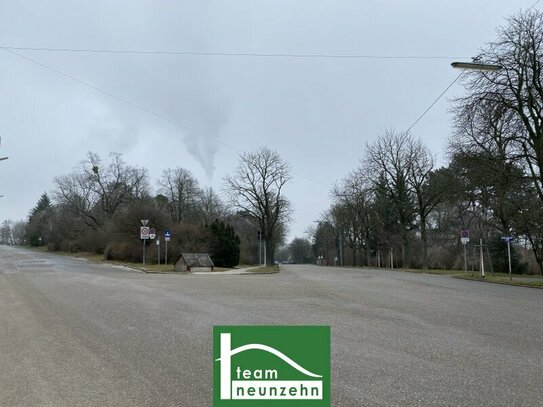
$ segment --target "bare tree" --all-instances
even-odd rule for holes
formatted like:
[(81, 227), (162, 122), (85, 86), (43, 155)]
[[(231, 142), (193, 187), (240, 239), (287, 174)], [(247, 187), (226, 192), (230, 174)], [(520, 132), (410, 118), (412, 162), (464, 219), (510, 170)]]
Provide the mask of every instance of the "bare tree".
[(336, 254), (338, 250), (337, 244), (338, 230), (328, 219), (328, 217), (325, 213), (323, 220), (318, 222), (318, 226), (311, 231), (312, 239), (312, 248), (315, 259), (318, 265), (334, 265), (333, 258)]
[(263, 233), (266, 239), (265, 243), (268, 255), (267, 260), (269, 264), (273, 264), (276, 245), (279, 243), (281, 233), (284, 229), (291, 212), (290, 202), (283, 196), (283, 188), (291, 178), (290, 167), (286, 162), (282, 160), (278, 153), (270, 149), (263, 147), (254, 152), (241, 154), (239, 164), (232, 175), (225, 178), (226, 190), (234, 207), (244, 216), (250, 218)]
[(82, 161), (79, 167), (70, 174), (55, 178), (56, 189), (55, 196), (58, 202), (62, 204), (83, 220), (85, 224), (97, 230), (102, 228), (105, 220), (110, 219), (123, 205), (148, 194), (147, 170), (126, 165), (119, 154), (110, 154), (111, 160), (109, 164), (103, 165), (101, 158), (97, 155), (89, 152), (86, 159)]
[(407, 260), (408, 232), (414, 228), (414, 223), (416, 210), (413, 193), (409, 180), (411, 173), (411, 159), (409, 145), (412, 137), (407, 133), (398, 133), (394, 131), (387, 131), (384, 135), (379, 137), (375, 143), (367, 146), (366, 156), (362, 163), (363, 167), (361, 172), (365, 174), (377, 192), (387, 197), (394, 206), (396, 216), (399, 227), (401, 251), (402, 267), (407, 267)]
[(189, 170), (178, 167), (174, 169), (165, 169), (159, 182), (159, 192), (168, 199), (168, 208), (172, 221), (179, 223), (189, 218), (196, 205), (197, 200), (199, 197), (199, 192), (198, 182)]
[[(489, 44), (479, 57), (486, 62), (499, 65), (504, 68), (496, 72), (476, 71), (467, 73), (466, 88), (469, 95), (457, 101), (457, 106), (466, 111), (481, 115), (480, 107), (486, 110), (482, 113), (494, 115), (493, 120), (482, 121), (487, 125), (498, 124), (505, 119), (510, 131), (503, 133), (509, 141), (508, 150), (523, 161), (541, 201), (543, 201), (543, 12), (536, 10), (522, 12), (508, 19), (507, 25), (498, 29), (497, 39)], [(489, 133), (475, 128), (473, 141), (479, 140), (480, 145), (486, 141)]]
[[(468, 72), (465, 85), (469, 95), (456, 101), (455, 112), (455, 140), (451, 143), (457, 157), (473, 157), (482, 164), (475, 179), (486, 181), (486, 188), (477, 188), (481, 203), (491, 209), (491, 214), (498, 222), (487, 222), (503, 232), (509, 233), (513, 230), (528, 240), (541, 268), (541, 212), (537, 209), (543, 202), (543, 12), (536, 10), (521, 12), (509, 18), (506, 25), (499, 28), (496, 40), (488, 44), (481, 54), (483, 61), (503, 66), (501, 70), (494, 72)], [(539, 205), (533, 203), (535, 198)]]
[[(368, 178), (362, 174), (361, 168), (350, 173), (340, 184), (335, 186), (332, 191), (335, 202), (330, 211), (331, 222), (339, 228), (339, 237), (342, 247), (344, 239), (353, 252), (353, 265), (358, 265), (357, 252), (365, 250), (365, 265), (371, 265), (371, 254), (373, 235), (371, 216), (372, 184), (368, 182)], [(344, 254), (340, 253), (340, 260), (343, 260)]]
[(226, 210), (219, 196), (216, 194), (212, 188), (207, 188), (199, 191), (197, 198), (197, 211), (199, 219), (202, 223), (210, 225), (214, 220), (223, 218), (226, 214)]
[(294, 263), (301, 264), (310, 262), (312, 258), (312, 250), (311, 243), (305, 238), (301, 238), (295, 237), (288, 246), (288, 249), (291, 259)]
[(12, 229), (12, 233), (14, 241), (14, 244), (21, 245), (25, 244), (26, 228), (26, 224), (27, 223), (22, 220), (15, 222)]
[(1, 228), (0, 229), (0, 244), (9, 245), (13, 244), (14, 243), (13, 236), (13, 221), (9, 220), (5, 220), (2, 224)]
[(422, 265), (424, 269), (428, 269), (428, 254), (427, 223), (428, 217), (435, 207), (444, 200), (446, 188), (446, 184), (440, 180), (440, 173), (434, 171), (435, 163), (435, 159), (429, 148), (422, 143), (420, 139), (415, 139), (409, 135), (406, 140), (408, 177), (407, 181), (414, 194), (416, 205), (416, 209), (419, 221), (422, 245)]

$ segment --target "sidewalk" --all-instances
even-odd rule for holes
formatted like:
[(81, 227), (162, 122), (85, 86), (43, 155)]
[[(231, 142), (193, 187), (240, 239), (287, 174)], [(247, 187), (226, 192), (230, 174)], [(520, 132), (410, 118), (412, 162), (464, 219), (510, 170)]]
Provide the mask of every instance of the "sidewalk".
[(214, 271), (206, 272), (201, 271), (199, 272), (191, 272), (185, 274), (198, 275), (235, 275), (258, 274), (271, 274), (276, 272), (268, 272), (254, 273), (249, 270), (260, 268), (258, 267), (260, 266), (254, 266), (256, 267), (252, 267), (222, 271), (218, 271), (212, 272)]

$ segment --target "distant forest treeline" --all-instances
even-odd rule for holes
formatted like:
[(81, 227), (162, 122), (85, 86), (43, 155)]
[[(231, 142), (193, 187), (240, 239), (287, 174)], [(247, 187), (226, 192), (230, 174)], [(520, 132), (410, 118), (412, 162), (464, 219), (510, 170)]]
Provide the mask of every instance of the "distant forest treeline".
[[(45, 192), (30, 212), (28, 220), (16, 222), (5, 221), (0, 232), (0, 243), (45, 246), (50, 250), (72, 252), (84, 251), (102, 254), (110, 260), (142, 261), (142, 245), (139, 233), (142, 219), (149, 220), (149, 226), (155, 228), (162, 241), (166, 229), (171, 233), (168, 257), (172, 262), (180, 252), (210, 252), (217, 266), (234, 266), (239, 263), (254, 264), (259, 262), (258, 229), (267, 237), (263, 243), (268, 249), (268, 264), (273, 262), (275, 247), (283, 242), (289, 215), (289, 202), (282, 196), (281, 188), (290, 179), (289, 168), (274, 151), (262, 147), (255, 152), (240, 155), (240, 165), (233, 175), (225, 178), (225, 193), (227, 204), (210, 188), (202, 188), (189, 170), (183, 168), (165, 169), (157, 183), (157, 192), (152, 191), (147, 170), (124, 163), (120, 154), (111, 153), (107, 162), (96, 154), (90, 152), (72, 173), (55, 178), (52, 199)], [(158, 256), (156, 250), (148, 250), (148, 260), (154, 262)]]

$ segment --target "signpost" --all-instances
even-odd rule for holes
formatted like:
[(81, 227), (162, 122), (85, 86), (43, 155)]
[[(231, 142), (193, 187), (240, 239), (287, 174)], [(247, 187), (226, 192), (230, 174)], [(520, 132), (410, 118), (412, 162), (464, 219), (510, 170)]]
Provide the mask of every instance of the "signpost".
[(168, 241), (170, 241), (171, 235), (170, 231), (166, 229), (164, 236), (165, 246), (165, 264), (167, 265), (168, 245)]
[(144, 225), (140, 227), (140, 239), (142, 240), (143, 246), (143, 266), (145, 266), (146, 262), (145, 249), (146, 245), (146, 241), (149, 239), (150, 231), (149, 227), (146, 226), (148, 222), (148, 220), (141, 220), (141, 224)]
[(160, 238), (157, 238), (156, 243), (157, 249), (157, 253), (158, 265), (160, 265)]
[(461, 232), (460, 237), (461, 235), (461, 242), (463, 246), (464, 252), (464, 270), (467, 274), (467, 255), (466, 246), (468, 242), (469, 244), (469, 230), (465, 229), (462, 229)]
[(502, 236), (501, 239), (502, 242), (506, 242), (507, 243), (508, 257), (508, 269), (509, 273), (510, 281), (512, 281), (512, 275), (511, 256), (510, 243), (513, 239), (513, 237), (511, 236)]
[[(143, 226), (141, 227), (140, 228), (140, 239), (142, 240), (143, 244), (143, 264), (145, 267), (145, 243), (149, 238), (149, 229), (147, 226)], [(144, 224), (143, 219), (141, 222), (142, 226)], [(146, 225), (148, 221), (145, 221)]]
[(263, 265), (262, 264), (262, 246), (261, 248), (262, 242), (262, 235), (261, 230), (258, 230), (257, 232), (257, 236), (259, 243), (259, 266)]
[(140, 227), (140, 239), (149, 239), (150, 232), (149, 227)]
[(478, 246), (480, 250), (480, 273), (482, 278), (485, 278), (484, 261), (484, 254), (483, 249), (484, 247), (482, 238), (480, 239), (480, 243)]

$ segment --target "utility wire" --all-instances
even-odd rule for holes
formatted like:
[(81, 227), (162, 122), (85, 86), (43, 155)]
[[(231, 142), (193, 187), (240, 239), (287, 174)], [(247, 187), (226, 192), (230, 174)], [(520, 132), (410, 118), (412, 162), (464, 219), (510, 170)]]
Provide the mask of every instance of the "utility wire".
[(464, 72), (462, 71), (447, 87), (431, 104), (415, 121), (407, 130), (408, 133), (426, 114), (442, 97), (457, 81), (463, 74)]
[[(222, 141), (216, 138), (203, 133), (183, 124), (164, 115), (151, 110), (122, 97), (98, 87), (75, 77), (59, 70), (9, 49), (0, 46), (1, 49), (27, 61), (57, 74), (65, 78), (103, 94), (137, 109), (157, 118), (164, 120), (198, 136), (203, 137), (216, 142), (226, 147), (235, 151), (240, 154), (244, 153), (244, 151), (231, 144)], [(299, 177), (303, 178), (320, 186), (327, 188), (329, 187), (316, 180), (300, 174), (298, 173), (293, 173)]]
[(131, 106), (146, 113), (171, 123), (179, 127), (196, 135), (209, 139), (234, 150), (240, 153), (243, 151), (234, 146), (211, 136), (202, 133), (192, 128), (170, 118), (164, 115), (151, 110), (122, 97), (91, 84), (59, 70), (9, 49), (2, 47), (0, 47), (2, 49), (25, 60), (80, 84)]
[[(408, 133), (426, 114), (441, 98), (457, 81), (463, 74), (464, 72), (463, 70), (447, 87), (432, 103), (415, 121), (407, 130)], [(530, 10), (534, 8), (541, 0), (537, 0), (532, 6), (527, 9)]]
[(528, 10), (530, 10), (534, 8), (540, 1), (541, 0), (537, 0), (533, 5), (528, 8)]
[(211, 56), (226, 57), (245, 57), (268, 58), (329, 59), (378, 59), (423, 60), (441, 60), (466, 59), (469, 57), (461, 56), (434, 56), (412, 55), (381, 55), (347, 54), (328, 54), (318, 53), (314, 54), (294, 53), (247, 53), (203, 51), (171, 51), (149, 50), (123, 50), (101, 49), (73, 48), (32, 47), (24, 47), (0, 46), (2, 48), (6, 50), (19, 51), (63, 52), (76, 53), (126, 54), (159, 55)]

